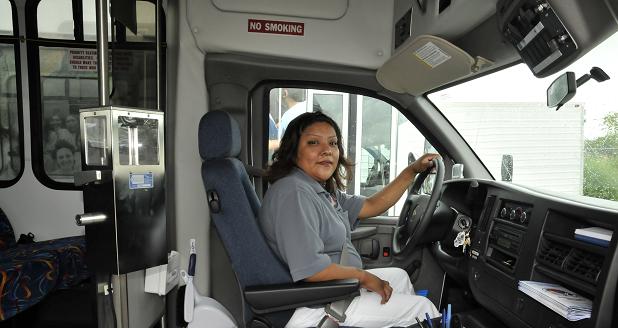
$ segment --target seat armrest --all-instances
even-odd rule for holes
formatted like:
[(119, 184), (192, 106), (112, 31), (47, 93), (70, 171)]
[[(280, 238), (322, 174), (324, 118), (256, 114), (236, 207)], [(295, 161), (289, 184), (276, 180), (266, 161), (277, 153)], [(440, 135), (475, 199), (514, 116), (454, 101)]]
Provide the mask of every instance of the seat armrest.
[(356, 240), (365, 238), (377, 234), (378, 228), (374, 226), (370, 227), (358, 227), (355, 229), (351, 231), (351, 240), (354, 241)]
[(325, 304), (335, 301), (357, 296), (360, 294), (360, 284), (358, 280), (354, 279), (347, 279), (322, 282), (301, 282), (290, 284), (282, 284), (259, 286), (253, 286), (245, 288), (244, 293), (245, 299), (255, 313), (261, 314), (297, 308), (298, 307)]

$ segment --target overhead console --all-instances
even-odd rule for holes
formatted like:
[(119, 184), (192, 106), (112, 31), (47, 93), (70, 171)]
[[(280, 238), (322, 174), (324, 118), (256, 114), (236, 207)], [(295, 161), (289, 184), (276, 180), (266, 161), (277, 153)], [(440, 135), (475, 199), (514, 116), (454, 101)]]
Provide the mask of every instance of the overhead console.
[(520, 54), (522, 59), (536, 76), (545, 76), (557, 71), (569, 64), (569, 59), (574, 54), (578, 47), (575, 41), (567, 29), (559, 19), (548, 2), (534, 0), (505, 0), (498, 3), (499, 26), (503, 35), (517, 50)]
[(610, 8), (602, 6), (590, 6), (587, 1), (577, 0), (562, 0), (558, 1), (544, 0), (500, 0), (497, 5), (496, 13), (500, 31), (505, 39), (513, 45), (535, 76), (540, 77), (545, 77), (557, 72), (566, 67), (613, 33), (617, 28), (616, 21), (612, 16)]

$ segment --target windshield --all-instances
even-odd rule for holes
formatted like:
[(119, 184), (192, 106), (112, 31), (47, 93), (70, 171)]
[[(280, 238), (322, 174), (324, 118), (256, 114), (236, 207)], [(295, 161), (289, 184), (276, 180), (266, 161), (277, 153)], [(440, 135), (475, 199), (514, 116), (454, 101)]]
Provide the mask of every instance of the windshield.
[[(618, 32), (605, 41), (565, 70), (544, 79), (535, 78), (524, 63), (456, 86), (430, 94), (429, 98), (461, 134), (496, 179), (569, 195), (580, 195), (618, 201), (618, 103), (616, 93), (618, 89), (618, 62), (615, 58), (618, 53)], [(577, 78), (589, 72), (594, 66), (602, 68), (611, 78), (601, 83), (591, 80), (577, 89), (577, 93), (573, 99), (557, 111), (546, 107), (546, 90), (553, 80), (566, 71), (573, 71)]]

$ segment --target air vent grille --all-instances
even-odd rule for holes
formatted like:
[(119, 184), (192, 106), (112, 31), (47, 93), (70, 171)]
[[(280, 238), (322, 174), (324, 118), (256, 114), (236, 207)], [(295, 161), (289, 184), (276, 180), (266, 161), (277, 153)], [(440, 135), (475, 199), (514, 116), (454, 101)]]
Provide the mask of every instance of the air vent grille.
[(486, 231), (487, 225), (492, 212), (496, 200), (496, 196), (489, 196), (486, 201), (484, 208), (484, 212), (480, 222), (479, 224), (481, 232), (482, 231)]
[(594, 284), (596, 284), (603, 264), (603, 257), (601, 256), (577, 249), (573, 249), (571, 253), (567, 258), (564, 267), (565, 271), (574, 276)]
[(560, 269), (571, 249), (571, 248), (566, 246), (543, 239), (541, 245), (539, 252), (537, 256), (538, 261), (555, 268)]

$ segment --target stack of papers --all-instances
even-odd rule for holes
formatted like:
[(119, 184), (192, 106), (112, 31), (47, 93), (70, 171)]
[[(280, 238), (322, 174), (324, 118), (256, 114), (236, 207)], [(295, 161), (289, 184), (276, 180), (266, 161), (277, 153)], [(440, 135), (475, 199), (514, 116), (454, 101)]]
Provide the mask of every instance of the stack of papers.
[(598, 227), (588, 227), (590, 228), (575, 229), (575, 238), (582, 241), (594, 244), (605, 247), (608, 247), (610, 241), (612, 237), (613, 232), (610, 230)]
[(544, 283), (532, 281), (520, 281), (518, 289), (529, 296), (546, 306), (570, 321), (575, 321), (590, 318), (592, 307), (592, 301), (569, 290), (557, 284)]

